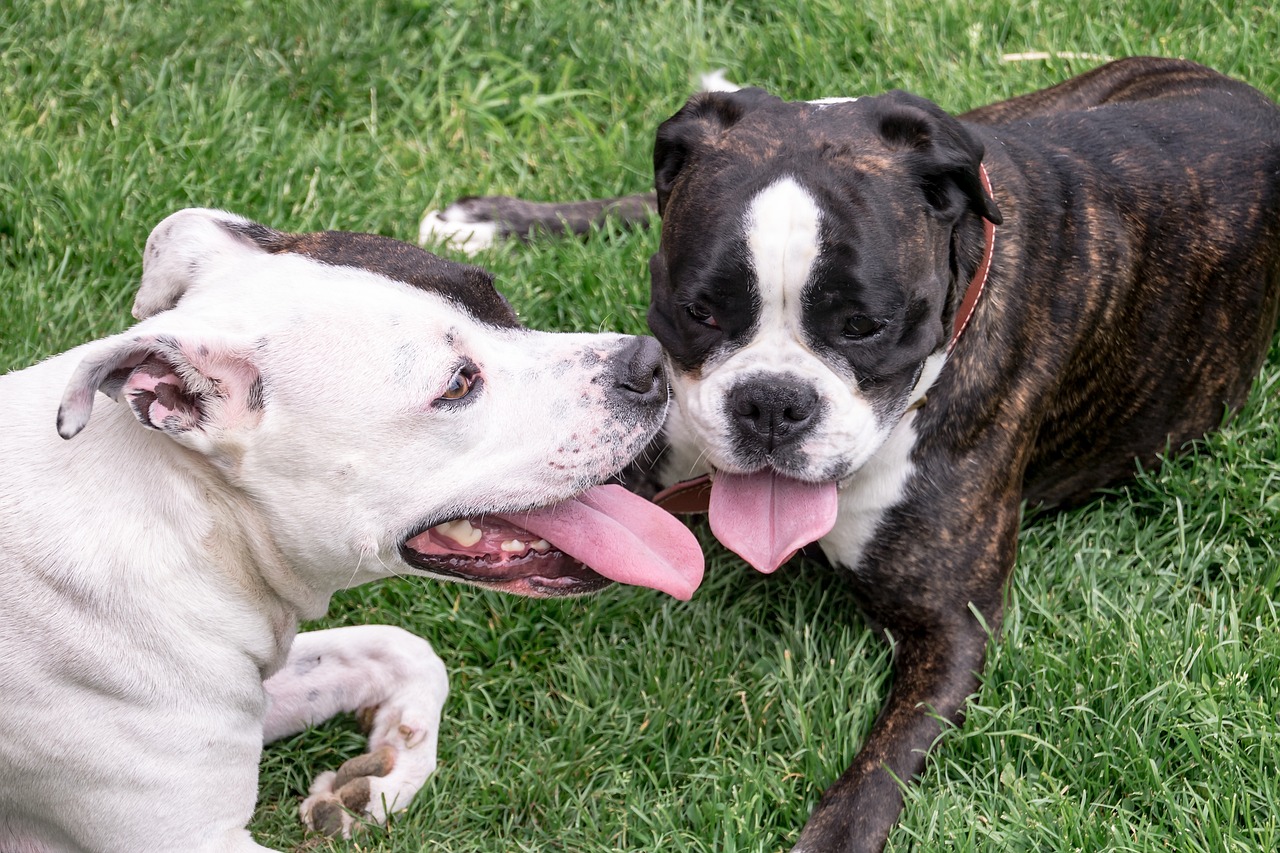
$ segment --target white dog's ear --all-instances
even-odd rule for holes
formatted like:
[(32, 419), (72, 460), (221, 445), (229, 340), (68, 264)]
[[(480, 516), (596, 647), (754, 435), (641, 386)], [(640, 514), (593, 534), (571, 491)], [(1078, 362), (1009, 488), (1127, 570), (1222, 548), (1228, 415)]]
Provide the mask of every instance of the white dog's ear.
[(190, 208), (173, 213), (160, 222), (149, 235), (144, 251), (142, 280), (132, 310), (134, 316), (141, 320), (174, 307), (186, 291), (198, 281), (202, 270), (231, 255), (264, 250), (251, 238), (256, 234), (270, 234), (270, 229), (234, 214), (219, 210)]
[(66, 388), (58, 414), (57, 430), (65, 440), (75, 436), (88, 424), (97, 390), (128, 406), (142, 425), (165, 433), (193, 449), (209, 452), (226, 430), (257, 423), (263, 407), (263, 389), (253, 344), (241, 345), (212, 340), (205, 336), (125, 333), (105, 340), (81, 362)]

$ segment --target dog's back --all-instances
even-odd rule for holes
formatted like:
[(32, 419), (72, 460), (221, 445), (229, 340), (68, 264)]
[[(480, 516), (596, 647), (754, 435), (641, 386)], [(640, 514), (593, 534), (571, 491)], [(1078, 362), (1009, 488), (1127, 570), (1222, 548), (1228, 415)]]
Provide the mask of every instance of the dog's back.
[[(1189, 61), (1140, 57), (1112, 63), (1057, 86), (966, 113), (962, 119), (986, 125), (999, 146), (1039, 149), (1019, 176), (1018, 198), (1062, 198), (1061, 206), (1008, 204), (1025, 236), (1039, 235), (1043, 254), (1060, 262), (1042, 266), (1047, 281), (1026, 283), (1043, 291), (1047, 309), (1039, 334), (1051, 337), (1070, 327), (1079, 330), (1067, 347), (1046, 347), (1028, 355), (1058, 376), (1026, 478), (1027, 497), (1032, 503), (1071, 504), (1086, 498), (1093, 490), (1133, 475), (1135, 457), (1147, 464), (1216, 428), (1245, 398), (1264, 358), (1280, 303), (1280, 109), (1255, 89)], [(1107, 368), (1116, 363), (1134, 366), (1126, 373)], [(1087, 292), (1083, 300), (1065, 291)]]
[(1240, 96), (1264, 103), (1270, 103), (1251, 87), (1197, 63), (1180, 59), (1140, 56), (1113, 61), (1053, 86), (973, 109), (958, 116), (961, 120), (992, 125), (1005, 125), (1051, 114), (1086, 110), (1106, 104), (1178, 98), (1212, 92), (1230, 92), (1233, 98)]

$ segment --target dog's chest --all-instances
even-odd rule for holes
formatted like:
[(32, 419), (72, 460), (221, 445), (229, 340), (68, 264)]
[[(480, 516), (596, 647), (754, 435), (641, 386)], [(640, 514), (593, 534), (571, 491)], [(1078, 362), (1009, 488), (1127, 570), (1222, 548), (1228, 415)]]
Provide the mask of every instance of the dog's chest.
[(913, 456), (917, 435), (914, 427), (916, 412), (909, 412), (896, 426), (882, 447), (851, 479), (840, 491), (837, 522), (831, 532), (818, 543), (831, 563), (856, 571), (869, 545), (890, 510), (906, 500), (909, 483), (915, 472)]

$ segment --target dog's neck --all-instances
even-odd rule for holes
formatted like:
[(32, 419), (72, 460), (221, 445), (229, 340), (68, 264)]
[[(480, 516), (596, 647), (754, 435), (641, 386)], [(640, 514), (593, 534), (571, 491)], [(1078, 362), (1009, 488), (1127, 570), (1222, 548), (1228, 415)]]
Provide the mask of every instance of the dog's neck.
[[(17, 443), (35, 463), (0, 471), (0, 493), (34, 496), (56, 494), (59, 499), (45, 502), (31, 497), (16, 502), (5, 523), (14, 536), (30, 543), (26, 551), (38, 556), (27, 568), (51, 587), (74, 589), (89, 618), (102, 601), (117, 607), (138, 607), (139, 630), (151, 630), (147, 607), (169, 618), (218, 625), (213, 645), (238, 648), (266, 673), (280, 664), (300, 620), (324, 613), (331, 591), (318, 591), (274, 549), (265, 519), (199, 455), (180, 447), (162, 433), (141, 427), (126, 406), (101, 398), (92, 422), (71, 444), (58, 437), (50, 425), (58, 400), (52, 392), (43, 401), (26, 397), (20, 410), (3, 412), (9, 440)], [(38, 385), (59, 391), (78, 355), (63, 354), (21, 374), (41, 375)], [(118, 589), (143, 590), (140, 600), (119, 598)], [(198, 602), (197, 609), (185, 615), (177, 609), (180, 602)], [(174, 525), (185, 526), (191, 535), (174, 536)]]

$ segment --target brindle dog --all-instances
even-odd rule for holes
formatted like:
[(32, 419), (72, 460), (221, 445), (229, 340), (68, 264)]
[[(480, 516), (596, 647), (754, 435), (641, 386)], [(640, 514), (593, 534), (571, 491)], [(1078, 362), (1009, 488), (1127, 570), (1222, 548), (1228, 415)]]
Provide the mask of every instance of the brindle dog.
[(794, 849), (803, 853), (880, 850), (902, 807), (902, 781), (917, 777), (945, 722), (957, 722), (984, 666), (988, 628), (1000, 626), (1005, 586), (1015, 559), (1021, 506), (1075, 504), (1214, 429), (1244, 401), (1270, 344), (1280, 308), (1280, 109), (1256, 90), (1189, 61), (1137, 57), (1112, 63), (1057, 86), (953, 117), (926, 100), (900, 92), (864, 98), (788, 104), (759, 90), (701, 93), (658, 129), (655, 202), (662, 216), (662, 245), (652, 261), (651, 329), (668, 352), (677, 406), (668, 420), (660, 474), (665, 483), (709, 471), (712, 529), (722, 541), (765, 572), (774, 570), (795, 548), (815, 540), (832, 563), (845, 569), (868, 620), (894, 639), (894, 682), (884, 707), (852, 765), (823, 795)]

